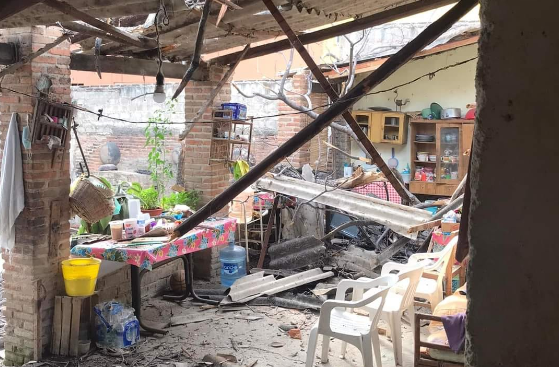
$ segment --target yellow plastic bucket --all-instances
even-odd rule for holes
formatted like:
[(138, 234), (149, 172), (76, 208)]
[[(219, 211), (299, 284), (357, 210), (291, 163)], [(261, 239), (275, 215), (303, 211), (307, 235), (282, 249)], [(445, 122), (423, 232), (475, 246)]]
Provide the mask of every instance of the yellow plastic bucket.
[(62, 270), (67, 296), (89, 296), (94, 293), (101, 260), (93, 258), (78, 258), (74, 259), (70, 259), (62, 261)]

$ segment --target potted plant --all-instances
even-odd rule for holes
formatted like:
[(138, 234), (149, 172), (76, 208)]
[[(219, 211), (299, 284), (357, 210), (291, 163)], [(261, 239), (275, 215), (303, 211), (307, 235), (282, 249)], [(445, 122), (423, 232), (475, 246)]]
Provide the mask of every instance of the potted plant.
[(148, 213), (151, 217), (155, 217), (161, 215), (164, 209), (160, 206), (159, 193), (153, 186), (146, 189), (143, 189), (139, 183), (132, 183), (130, 188), (128, 189), (127, 193), (134, 196), (140, 200), (141, 204), (141, 211), (144, 213)]

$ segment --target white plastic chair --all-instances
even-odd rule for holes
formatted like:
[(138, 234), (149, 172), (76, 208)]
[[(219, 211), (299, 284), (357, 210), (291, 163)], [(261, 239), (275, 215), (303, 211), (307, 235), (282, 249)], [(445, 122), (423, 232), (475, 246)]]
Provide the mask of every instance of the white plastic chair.
[(458, 237), (456, 236), (447, 244), (443, 250), (435, 253), (417, 253), (410, 256), (408, 264), (423, 264), (425, 271), (436, 272), (438, 273), (437, 279), (421, 278), (414, 297), (425, 299), (430, 303), (432, 312), (438, 304), (443, 300), (443, 280), (448, 266), (457, 244)]
[[(335, 300), (328, 300), (322, 305), (318, 322), (314, 325), (310, 332), (306, 362), (306, 367), (313, 367), (316, 348), (319, 334), (323, 335), (321, 362), (327, 364), (330, 337), (334, 337), (357, 347), (363, 355), (364, 367), (373, 367), (373, 355), (372, 344), (377, 343), (374, 350), (380, 350), (378, 338), (377, 325), (380, 313), (377, 313), (370, 318), (352, 313), (351, 309), (362, 307), (377, 300), (380, 310), (384, 304), (386, 296), (389, 290), (399, 279), (394, 275), (386, 275), (376, 279), (362, 278), (355, 280), (342, 280), (337, 287)], [(345, 301), (346, 290), (353, 289), (366, 290), (362, 298), (358, 300)], [(380, 360), (380, 353), (376, 353), (377, 365)], [(371, 335), (376, 335), (376, 342), (374, 340)]]
[[(385, 276), (394, 271), (398, 272), (398, 282), (387, 294), (385, 303), (383, 308), (377, 301), (367, 305), (360, 309), (368, 313), (371, 318), (376, 316), (381, 309), (381, 318), (387, 322), (391, 333), (395, 363), (398, 366), (402, 366), (403, 360), (401, 323), (402, 313), (407, 310), (411, 325), (414, 325), (414, 296), (423, 272), (423, 266), (420, 264), (402, 264), (390, 262), (382, 267), (381, 275)], [(376, 344), (373, 338), (373, 345), (377, 348), (378, 344), (378, 334), (375, 334), (377, 339)], [(345, 345), (342, 343), (342, 353), (345, 353)], [(375, 349), (375, 355), (380, 354), (380, 350)], [(380, 361), (377, 361), (377, 367), (381, 367)]]

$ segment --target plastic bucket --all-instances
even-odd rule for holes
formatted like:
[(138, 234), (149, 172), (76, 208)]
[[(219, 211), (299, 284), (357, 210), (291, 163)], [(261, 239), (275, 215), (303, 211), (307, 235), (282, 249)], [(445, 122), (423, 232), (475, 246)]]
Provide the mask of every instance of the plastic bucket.
[(89, 296), (94, 293), (98, 274), (101, 262), (101, 260), (93, 258), (81, 258), (77, 259), (70, 259), (62, 261), (62, 270), (67, 296)]

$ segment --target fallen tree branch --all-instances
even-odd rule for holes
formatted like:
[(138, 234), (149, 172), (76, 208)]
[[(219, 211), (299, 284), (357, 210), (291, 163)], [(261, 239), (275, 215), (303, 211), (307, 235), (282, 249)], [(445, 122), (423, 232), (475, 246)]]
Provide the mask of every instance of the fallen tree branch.
[(204, 36), (206, 24), (210, 9), (211, 5), (211, 0), (206, 0), (203, 9), (201, 17), (199, 22), (198, 31), (194, 52), (192, 56), (191, 63), (173, 96), (172, 99), (176, 99), (188, 84), (199, 65), (201, 53), (204, 41)]

